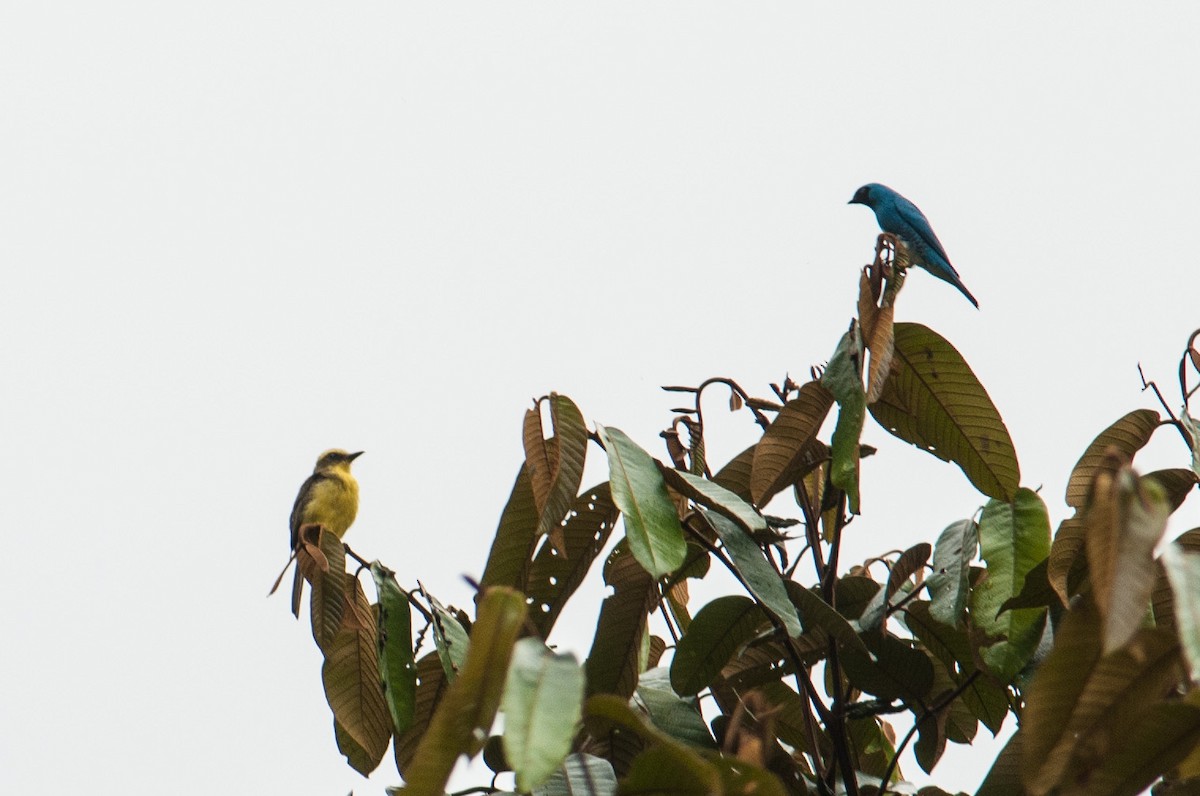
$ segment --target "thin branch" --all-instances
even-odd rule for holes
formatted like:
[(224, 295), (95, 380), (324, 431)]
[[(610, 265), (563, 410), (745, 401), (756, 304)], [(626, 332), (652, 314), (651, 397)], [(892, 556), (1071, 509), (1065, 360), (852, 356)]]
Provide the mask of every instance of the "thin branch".
[(880, 796), (886, 796), (892, 776), (896, 768), (900, 756), (918, 729), (921, 723), (931, 717), (935, 716), (943, 710), (949, 707), (951, 703), (969, 688), (980, 675), (980, 670), (976, 669), (961, 684), (942, 700), (934, 706), (925, 708), (906, 734), (897, 748), (882, 778), (882, 790)]
[(1164, 410), (1170, 418), (1167, 422), (1178, 430), (1189, 449), (1189, 451), (1193, 449), (1193, 443), (1186, 429), (1168, 405), (1157, 385), (1154, 381), (1148, 381), (1139, 362), (1138, 367), (1138, 372), (1142, 382), (1142, 390), (1151, 389), (1155, 394)]

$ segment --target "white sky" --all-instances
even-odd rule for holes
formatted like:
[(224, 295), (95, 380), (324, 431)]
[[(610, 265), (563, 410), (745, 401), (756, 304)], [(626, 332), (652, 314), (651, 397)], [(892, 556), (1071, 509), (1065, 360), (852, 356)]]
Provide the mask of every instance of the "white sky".
[[(853, 311), (858, 267), (868, 261), (877, 227), (869, 210), (845, 203), (862, 182), (885, 181), (924, 209), (982, 310), (922, 272), (909, 278), (897, 316), (934, 326), (964, 353), (1008, 422), (1028, 487), (1041, 486), (1057, 524), (1068, 470), (1093, 436), (1123, 412), (1155, 404), (1138, 390), (1137, 362), (1171, 394), (1178, 351), (1199, 320), (1193, 251), (1198, 197), (1197, 11), (1190, 5), (1010, 4), (985, 10), (956, 3), (801, 7), (797, 4), (10, 3), (0, 5), (0, 309), (5, 562), (0, 588), (0, 792), (20, 792), (375, 793), (398, 780), (389, 758), (367, 785), (337, 755), (310, 632), (265, 592), (286, 556), (286, 521), (296, 489), (323, 448), (361, 449), (362, 508), (351, 544), (459, 606), (470, 600), (459, 573), (478, 574), (521, 456), (520, 419), (531, 398), (553, 389), (574, 397), (588, 419), (620, 427), (655, 453), (675, 399), (657, 388), (725, 374), (765, 397), (768, 383), (827, 359)], [(864, 440), (881, 448), (863, 467), (863, 517), (853, 525), (843, 562), (927, 539), (983, 502), (958, 471), (891, 439), (869, 421)], [(753, 439), (750, 415), (719, 412), (722, 395), (708, 408), (710, 460), (720, 463)], [(994, 746), (951, 748), (934, 779), (949, 789), (978, 784)], [(552, 640), (585, 655), (600, 591), (594, 585)], [(1146, 470), (1188, 462), (1180, 440), (1165, 430), (1138, 463)], [(1172, 522), (1174, 534), (1200, 524), (1195, 497)], [(605, 478), (602, 457), (592, 455), (588, 483)]]

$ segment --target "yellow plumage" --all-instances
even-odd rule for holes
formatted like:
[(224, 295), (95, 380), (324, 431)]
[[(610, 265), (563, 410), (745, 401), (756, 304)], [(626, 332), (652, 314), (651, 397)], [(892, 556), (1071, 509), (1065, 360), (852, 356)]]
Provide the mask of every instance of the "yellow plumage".
[[(341, 539), (356, 519), (359, 499), (358, 483), (350, 471), (350, 465), (362, 452), (349, 453), (339, 449), (332, 449), (320, 454), (311, 476), (302, 485), (296, 498), (290, 518), (290, 543), (292, 554), (288, 564), (294, 560), (299, 546), (301, 529), (309, 525), (320, 525)], [(297, 567), (293, 582), (292, 611), (298, 616), (304, 581), (302, 571)]]

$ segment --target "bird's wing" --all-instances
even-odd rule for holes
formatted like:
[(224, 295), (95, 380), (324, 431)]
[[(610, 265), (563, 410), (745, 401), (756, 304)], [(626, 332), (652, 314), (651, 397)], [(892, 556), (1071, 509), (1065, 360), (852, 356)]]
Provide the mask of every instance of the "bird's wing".
[(290, 517), (291, 547), (295, 550), (298, 540), (299, 529), (306, 509), (315, 494), (315, 488), (319, 483), (332, 479), (327, 474), (315, 473), (308, 477), (302, 485), (297, 495)]
[(949, 258), (927, 219), (918, 207), (901, 195), (897, 194), (894, 198), (896, 211), (901, 220), (910, 227), (917, 238), (941, 257), (947, 265), (951, 265)]

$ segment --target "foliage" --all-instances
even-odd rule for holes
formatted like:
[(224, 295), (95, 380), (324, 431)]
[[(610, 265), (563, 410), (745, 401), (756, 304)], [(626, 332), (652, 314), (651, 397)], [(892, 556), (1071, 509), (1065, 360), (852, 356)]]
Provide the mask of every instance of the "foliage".
[[(1200, 483), (1200, 448), (1188, 403), (1200, 360), (1193, 334), (1179, 366), (1183, 411), (1177, 418), (1151, 383), (1167, 416), (1137, 408), (1103, 430), (1081, 455), (1070, 476), (1065, 505), (1075, 511), (1051, 533), (1050, 512), (1041, 494), (1022, 486), (1016, 452), (1000, 414), (961, 354), (931, 328), (892, 320), (905, 262), (884, 236), (860, 283), (859, 315), (809, 382), (774, 385), (771, 399), (753, 397), (729, 378), (665, 389), (691, 397), (663, 433), (667, 456), (661, 461), (618, 428), (587, 423), (573, 400), (553, 393), (535, 402), (522, 421), (524, 457), (483, 568), (475, 614), (444, 606), (422, 587), (407, 592), (380, 562), (368, 563), (321, 529), (304, 548), (303, 576), (312, 583), (312, 634), (326, 660), (322, 672), (339, 750), (364, 775), (379, 766), (390, 739), (406, 792), (441, 795), (458, 758), (477, 754), (521, 792), (537, 794), (869, 794), (918, 791), (903, 782), (897, 759), (910, 744), (922, 769), (933, 773), (948, 743), (971, 744), (981, 725), (994, 735), (1011, 722), (1019, 726), (978, 792), (982, 794), (1135, 794), (1158, 781), (1164, 792), (1191, 792), (1200, 782), (1200, 597), (1200, 529), (1186, 532), (1154, 559), (1172, 514)], [(957, 466), (987, 500), (976, 516), (927, 519), (945, 530), (935, 539), (849, 567), (839, 558), (853, 516), (871, 507), (859, 460), (875, 452), (859, 441), (867, 415), (897, 437)], [(701, 396), (713, 386), (730, 390), (730, 410), (748, 413), (762, 430), (761, 439), (713, 474), (705, 455)], [(598, 608), (592, 648), (583, 663), (546, 645), (562, 609), (606, 549), (601, 576), (612, 591)], [(1174, 428), (1187, 446), (1179, 468), (1140, 475), (1131, 462), (1155, 431)], [(691, 605), (687, 581), (725, 570), (740, 587), (701, 606)], [(592, 444), (607, 456), (610, 481), (580, 492), (584, 461)], [(796, 518), (767, 516), (767, 504), (780, 495), (791, 497)], [(362, 569), (371, 573), (378, 600), (370, 605), (359, 581)], [(491, 735), (498, 710), (505, 714), (504, 733)], [(609, 545), (619, 517), (623, 533)]]

